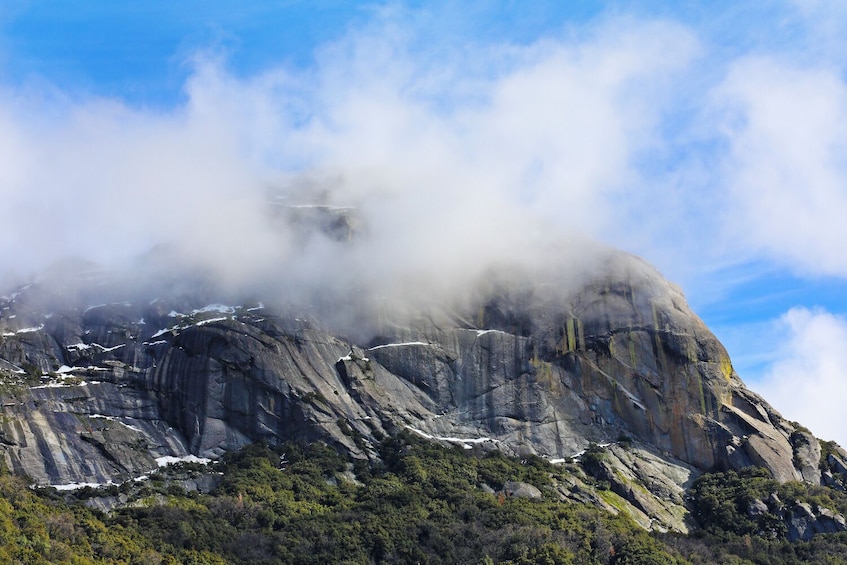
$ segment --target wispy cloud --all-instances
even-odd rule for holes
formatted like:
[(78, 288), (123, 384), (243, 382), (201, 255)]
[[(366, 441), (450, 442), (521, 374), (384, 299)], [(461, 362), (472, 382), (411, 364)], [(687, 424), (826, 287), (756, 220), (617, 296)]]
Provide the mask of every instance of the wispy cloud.
[(836, 68), (798, 68), (770, 59), (744, 59), (732, 65), (725, 81), (715, 93), (726, 108), (721, 125), (728, 144), (728, 157), (724, 163), (731, 212), (727, 214), (728, 226), (742, 243), (803, 273), (847, 276), (847, 259), (837, 243), (847, 238), (847, 225), (843, 220), (843, 212), (847, 208), (847, 87)]
[(847, 416), (843, 409), (843, 400), (847, 394), (847, 359), (844, 354), (847, 349), (847, 320), (823, 311), (795, 308), (786, 313), (775, 326), (775, 336), (778, 340), (777, 357), (758, 387), (765, 392), (767, 399), (788, 418), (800, 422), (821, 438), (838, 441), (842, 445), (847, 444)]
[[(605, 23), (577, 39), (545, 40), (525, 46), (488, 45), (454, 59), (439, 49), (419, 52), (411, 23), (388, 19), (322, 48), (317, 67), (304, 71), (273, 69), (253, 77), (237, 78), (216, 58), (197, 58), (195, 72), (186, 84), (186, 104), (166, 113), (135, 108), (110, 100), (24, 100), (12, 95), (2, 114), (0, 138), (16, 158), (4, 172), (3, 196), (19, 213), (10, 217), (0, 251), (16, 265), (34, 266), (71, 253), (107, 262), (131, 257), (160, 242), (175, 242), (184, 259), (219, 271), (220, 277), (249, 279), (271, 266), (315, 283), (338, 279), (340, 273), (372, 283), (400, 285), (424, 277), (434, 284), (466, 282), (494, 263), (526, 260), (535, 252), (567, 237), (602, 236), (620, 213), (614, 202), (623, 201), (638, 173), (634, 158), (656, 141), (661, 114), (654, 103), (666, 90), (668, 78), (696, 53), (696, 39), (678, 24), (627, 20)], [(268, 222), (262, 210), (267, 187), (288, 183), (301, 174), (333, 180), (320, 185), (322, 204), (357, 207), (368, 229), (351, 249), (317, 241), (304, 248), (293, 245), (289, 234)]]
[[(512, 42), (463, 31), (462, 12), (414, 11), (397, 4), (371, 10), (334, 41), (316, 47), (312, 65), (265, 65), (258, 73), (231, 68), (226, 56), (195, 53), (180, 104), (154, 109), (50, 86), (46, 78), (0, 85), (0, 200), (4, 214), (0, 242), (1, 270), (34, 271), (69, 254), (118, 265), (162, 243), (173, 244), (178, 263), (201, 266), (234, 285), (264, 277), (310, 290), (342, 281), (385, 292), (401, 289), (449, 290), (462, 287), (493, 265), (577, 258), (584, 238), (597, 239), (644, 255), (704, 302), (721, 300), (759, 268), (808, 276), (847, 277), (847, 259), (839, 245), (847, 236), (841, 215), (847, 208), (847, 61), (843, 56), (844, 12), (837, 2), (778, 2), (750, 13), (735, 3), (698, 12), (704, 18), (629, 16), (616, 9), (568, 26), (545, 26), (539, 37)], [(267, 214), (267, 195), (298, 184), (312, 188), (289, 201), (354, 207), (365, 228), (352, 246), (319, 237), (305, 240)], [(812, 346), (802, 336), (839, 334), (841, 319), (820, 311), (794, 310), (783, 321), (794, 356), (777, 361), (767, 386), (778, 388)], [(835, 371), (822, 360), (816, 367), (836, 386)], [(835, 351), (836, 338), (822, 343), (823, 352)], [(768, 361), (768, 354), (751, 354), (756, 365)]]

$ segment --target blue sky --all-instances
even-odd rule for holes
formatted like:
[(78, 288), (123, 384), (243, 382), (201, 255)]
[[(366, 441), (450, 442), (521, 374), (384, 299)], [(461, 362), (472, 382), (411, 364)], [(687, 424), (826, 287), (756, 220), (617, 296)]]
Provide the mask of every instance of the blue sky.
[[(422, 220), (385, 227), (408, 235), (409, 249), (381, 242), (377, 251), (399, 270), (413, 250), (421, 270), (445, 260), (428, 249), (466, 240), (452, 260), (457, 268), (490, 248), (508, 249), (511, 243), (494, 239), (499, 225), (539, 225), (566, 238), (580, 233), (642, 255), (683, 288), (692, 306), (726, 344), (741, 377), (787, 416), (808, 425), (817, 435), (847, 443), (847, 418), (839, 405), (847, 395), (847, 254), (842, 249), (847, 234), (847, 10), (835, 1), (685, 2), (352, 2), (56, 1), (9, 1), (0, 6), (0, 108), (0, 195), (13, 212), (0, 256), (12, 258), (5, 268), (25, 273), (63, 253), (78, 252), (105, 261), (143, 250), (162, 238), (183, 237), (194, 254), (230, 252), (241, 260), (243, 247), (205, 235), (213, 220), (187, 220), (168, 209), (239, 222), (260, 259), (277, 252), (261, 247), (262, 233), (251, 224), (247, 186), (264, 187), (297, 172), (344, 177), (345, 189), (332, 198), (363, 202), (384, 194)], [(433, 233), (424, 221), (451, 201), (447, 222), (465, 229)], [(95, 227), (79, 220), (87, 214), (101, 219)]]

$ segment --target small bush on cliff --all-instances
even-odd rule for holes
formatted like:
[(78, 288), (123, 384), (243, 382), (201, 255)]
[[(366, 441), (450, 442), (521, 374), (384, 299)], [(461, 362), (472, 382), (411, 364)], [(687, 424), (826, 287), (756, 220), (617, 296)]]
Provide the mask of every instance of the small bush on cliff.
[(769, 532), (768, 527), (777, 527), (776, 535), (782, 536), (786, 534), (784, 525), (770, 524), (768, 519), (774, 517), (770, 512), (752, 518), (747, 511), (754, 500), (767, 499), (770, 494), (778, 491), (779, 485), (766, 470), (753, 467), (736, 472), (705, 474), (695, 481), (690, 492), (693, 516), (704, 530), (715, 535), (726, 533), (736, 535), (755, 534)]

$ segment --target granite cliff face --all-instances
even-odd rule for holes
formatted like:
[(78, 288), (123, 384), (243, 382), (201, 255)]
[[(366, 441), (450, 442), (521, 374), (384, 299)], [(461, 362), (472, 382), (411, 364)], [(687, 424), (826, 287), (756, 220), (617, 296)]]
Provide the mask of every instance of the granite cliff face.
[[(555, 279), (493, 283), (459, 306), (430, 306), (400, 313), (377, 300), (358, 302), (363, 329), (343, 336), (301, 312), (254, 302), (223, 304), (209, 301), (208, 293), (178, 291), (149, 297), (135, 291), (124, 303), (118, 290), (101, 281), (95, 291), (57, 298), (55, 287), (37, 283), (0, 297), (0, 372), (3, 378), (0, 448), (7, 467), (42, 484), (97, 483), (128, 480), (152, 471), (162, 457), (214, 457), (257, 440), (322, 439), (362, 458), (375, 457), (372, 447), (379, 437), (405, 427), (437, 440), (562, 460), (573, 457), (592, 443), (610, 444), (626, 438), (646, 447), (652, 459), (672, 465), (681, 506), (681, 486), (703, 470), (758, 465), (769, 469), (776, 479), (821, 483), (816, 439), (783, 418), (741, 382), (721, 344), (687, 306), (682, 293), (641, 260), (621, 253), (613, 253), (577, 286), (558, 287)], [(648, 459), (617, 455), (634, 482)], [(667, 498), (667, 481), (658, 481), (653, 499)], [(666, 526), (681, 529), (681, 520), (670, 508)], [(91, 296), (107, 296), (109, 303), (97, 304)]]

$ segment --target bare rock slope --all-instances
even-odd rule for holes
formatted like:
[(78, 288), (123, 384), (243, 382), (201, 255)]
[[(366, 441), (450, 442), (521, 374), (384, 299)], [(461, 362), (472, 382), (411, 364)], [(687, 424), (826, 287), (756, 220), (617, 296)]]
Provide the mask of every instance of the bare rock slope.
[[(654, 481), (660, 499), (667, 480), (679, 487), (694, 474), (712, 468), (766, 467), (779, 480), (821, 481), (816, 440), (786, 420), (740, 381), (724, 348), (687, 305), (680, 291), (641, 260), (622, 253), (614, 253), (575, 289), (557, 286), (556, 279), (514, 281), (491, 285), (460, 306), (441, 304), (395, 315), (375, 302), (360, 304), (368, 330), (339, 335), (319, 319), (256, 301), (221, 305), (185, 292), (151, 297), (136, 292), (124, 302), (115, 289), (71, 298), (48, 296), (47, 286), (35, 284), (0, 298), (0, 372), (3, 382), (0, 446), (7, 467), (42, 484), (95, 483), (126, 480), (150, 472), (163, 456), (216, 456), (258, 440), (323, 439), (359, 457), (374, 457), (372, 447), (383, 435), (404, 427), (434, 439), (556, 459), (571, 458), (592, 443), (612, 443), (625, 438), (650, 447), (650, 458), (670, 461), (685, 476)], [(662, 468), (618, 453), (624, 483), (638, 481), (639, 468)], [(682, 523), (673, 508), (661, 508), (668, 523)], [(667, 496), (681, 498), (680, 490), (667, 487)], [(94, 295), (110, 297), (106, 304), (95, 303)]]

